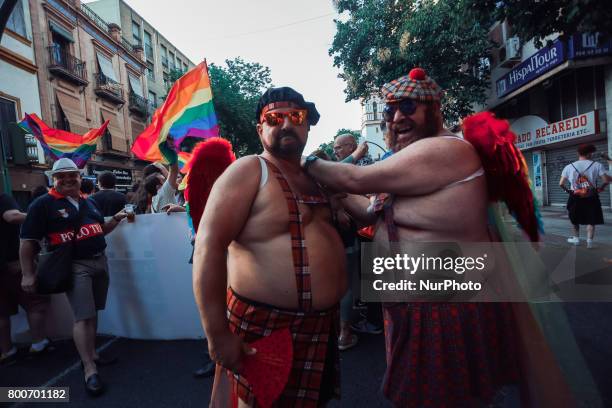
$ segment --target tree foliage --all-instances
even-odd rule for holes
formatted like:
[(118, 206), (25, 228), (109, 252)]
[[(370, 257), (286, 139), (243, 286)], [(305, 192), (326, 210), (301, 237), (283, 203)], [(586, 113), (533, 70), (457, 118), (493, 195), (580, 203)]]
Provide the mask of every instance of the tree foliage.
[(261, 94), (272, 85), (270, 69), (258, 63), (245, 61), (239, 57), (232, 60), (225, 60), (227, 67), (211, 64), (209, 68), (215, 110), (219, 124), (221, 136), (231, 141), (237, 155), (242, 156), (259, 152), (261, 147), (256, 128), (257, 122), (255, 118), (256, 107)]
[(502, 21), (507, 19), (516, 35), (524, 42), (534, 38), (537, 47), (541, 47), (546, 36), (557, 33), (567, 36), (577, 33), (588, 32), (601, 32), (600, 40), (604, 40), (612, 35), (612, 3), (608, 0), (547, 0), (543, 1), (525, 0), (472, 0), (470, 6), (479, 13), (480, 17), (484, 19), (488, 18), (492, 21)]
[(443, 106), (446, 120), (449, 124), (472, 112), (474, 104), (484, 102), (488, 85), (489, 68), (485, 62), (491, 46), (488, 36), (488, 25), (483, 23), (480, 17), (469, 8), (470, 0), (338, 0), (335, 4), (342, 17), (336, 21), (337, 32), (329, 52), (334, 58), (334, 65), (342, 69), (341, 77), (348, 83), (345, 90), (348, 100), (364, 98), (378, 91), (381, 85), (408, 73), (411, 68), (419, 66), (427, 70), (428, 74), (438, 82), (446, 94)]

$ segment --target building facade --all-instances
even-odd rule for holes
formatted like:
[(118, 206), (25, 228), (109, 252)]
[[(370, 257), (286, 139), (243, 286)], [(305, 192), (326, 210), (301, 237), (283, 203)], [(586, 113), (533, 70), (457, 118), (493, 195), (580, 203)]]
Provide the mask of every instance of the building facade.
[[(584, 33), (565, 38), (553, 35), (546, 39), (545, 46), (539, 49), (535, 47), (533, 41), (523, 44), (512, 33), (511, 27), (505, 23), (495, 23), (490, 32), (490, 38), (500, 46), (493, 50), (491, 60), (491, 89), (486, 108), (495, 112), (498, 116), (509, 120), (512, 128), (518, 137), (517, 145), (522, 151), (527, 162), (536, 196), (543, 205), (562, 206), (566, 204), (567, 195), (558, 185), (564, 167), (577, 159), (577, 146), (583, 143), (593, 143), (597, 149), (594, 159), (608, 165), (600, 154), (609, 152), (612, 148), (612, 130), (608, 125), (612, 119), (612, 41), (601, 42), (597, 33)], [(611, 190), (607, 190), (600, 195), (603, 207), (610, 208)]]
[(382, 111), (385, 105), (385, 104), (381, 97), (375, 94), (366, 99), (361, 101), (362, 110), (361, 129), (361, 140), (370, 142), (369, 145), (369, 153), (374, 160), (378, 160), (385, 152), (387, 148), (384, 139), (384, 132), (381, 127), (381, 124), (383, 120)]
[(23, 133), (15, 124), (27, 113), (41, 114), (41, 106), (37, 73), (41, 68), (35, 57), (31, 19), (27, 0), (19, 0), (8, 20), (0, 45), (0, 125), (2, 184), (2, 190), (11, 192), (22, 207), (27, 204), (30, 190), (45, 182), (42, 172), (46, 167), (44, 154), (41, 147), (32, 136), (25, 137)]
[(146, 61), (147, 73), (147, 98), (156, 107), (167, 93), (169, 74), (171, 70), (187, 71), (196, 65), (134, 10), (122, 0), (97, 0), (86, 4), (106, 21), (120, 26), (125, 37), (135, 44), (142, 44)]

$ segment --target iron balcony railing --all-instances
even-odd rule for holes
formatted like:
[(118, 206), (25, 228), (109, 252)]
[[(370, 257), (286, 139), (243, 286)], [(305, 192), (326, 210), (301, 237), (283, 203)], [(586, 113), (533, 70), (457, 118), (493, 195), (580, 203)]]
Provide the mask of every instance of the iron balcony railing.
[(140, 113), (145, 117), (148, 113), (150, 108), (149, 103), (147, 99), (138, 95), (131, 91), (130, 90), (129, 99), (129, 110)]
[(93, 21), (95, 25), (96, 25), (105, 32), (108, 32), (109, 30), (108, 24), (98, 15), (90, 8), (85, 4), (81, 2), (81, 10), (89, 19)]
[(31, 163), (38, 162), (38, 150), (36, 138), (32, 135), (26, 134), (25, 136), (26, 156), (27, 160)]
[(121, 84), (107, 77), (101, 73), (96, 73), (95, 78), (96, 87), (95, 91), (103, 96), (107, 96), (113, 99), (118, 102), (124, 102), (123, 95), (123, 90)]
[(63, 49), (57, 45), (48, 46), (49, 62), (49, 69), (54, 70), (58, 70), (64, 71), (63, 73), (73, 77), (81, 82), (87, 83), (87, 75), (84, 62), (70, 54), (67, 49)]

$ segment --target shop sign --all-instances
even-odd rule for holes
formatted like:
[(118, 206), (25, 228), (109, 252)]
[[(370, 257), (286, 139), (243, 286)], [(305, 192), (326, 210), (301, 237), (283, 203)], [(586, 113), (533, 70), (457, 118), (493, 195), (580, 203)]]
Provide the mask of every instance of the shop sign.
[(116, 168), (101, 166), (91, 166), (91, 172), (95, 175), (97, 180), (98, 175), (106, 171), (112, 172), (116, 177), (116, 190), (123, 192), (128, 192), (130, 187), (132, 186), (132, 172), (127, 169)]
[(612, 38), (600, 44), (601, 33), (582, 33), (580, 34), (576, 34), (571, 37), (568, 43), (568, 58), (571, 59), (587, 58), (608, 55), (612, 54)]
[(511, 128), (517, 136), (516, 146), (521, 150), (547, 145), (598, 133), (598, 125), (597, 114), (594, 110), (590, 112), (549, 124), (540, 117), (531, 115), (523, 117), (515, 121), (511, 124)]
[(536, 53), (518, 65), (502, 77), (496, 83), (496, 93), (498, 98), (502, 97), (507, 94), (519, 88), (550, 70), (564, 61), (563, 43), (557, 39), (550, 47), (545, 47), (541, 49)]

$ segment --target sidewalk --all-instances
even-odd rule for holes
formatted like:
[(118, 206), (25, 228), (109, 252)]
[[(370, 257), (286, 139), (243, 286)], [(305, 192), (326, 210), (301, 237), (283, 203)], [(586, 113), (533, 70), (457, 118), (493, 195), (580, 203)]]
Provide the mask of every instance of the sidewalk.
[[(539, 209), (543, 220), (545, 235), (543, 240), (547, 240), (551, 238), (568, 237), (573, 234), (572, 227), (567, 214), (565, 207), (546, 206)], [(595, 241), (601, 243), (612, 244), (612, 212), (604, 210), (604, 225), (596, 226), (595, 233)], [(581, 225), (580, 237), (586, 240), (586, 227)]]

